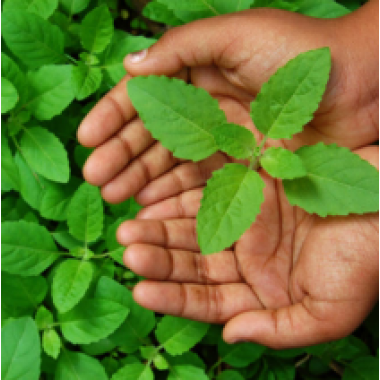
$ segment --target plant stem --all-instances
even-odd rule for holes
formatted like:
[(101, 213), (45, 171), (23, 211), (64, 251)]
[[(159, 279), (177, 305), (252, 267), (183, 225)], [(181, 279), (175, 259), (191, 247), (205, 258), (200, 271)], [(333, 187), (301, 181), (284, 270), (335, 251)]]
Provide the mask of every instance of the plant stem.
[(77, 65), (79, 61), (78, 61), (71, 56), (72, 55), (66, 54), (65, 53), (65, 57), (72, 62)]
[(312, 356), (311, 354), (307, 354), (306, 356), (301, 359), (297, 362), (295, 363), (295, 367), (297, 368), (301, 366), (309, 360)]
[(341, 376), (343, 376), (344, 370), (339, 364), (334, 361), (332, 361), (329, 363), (329, 367), (335, 372)]

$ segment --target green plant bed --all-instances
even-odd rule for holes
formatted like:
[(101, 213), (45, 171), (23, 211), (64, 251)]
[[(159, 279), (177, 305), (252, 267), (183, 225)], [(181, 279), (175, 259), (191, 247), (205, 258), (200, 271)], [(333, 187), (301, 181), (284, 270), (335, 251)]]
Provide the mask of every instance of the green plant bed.
[[(226, 344), (221, 337), (222, 326), (209, 324), (155, 313), (140, 306), (132, 298), (132, 288), (142, 279), (124, 266), (122, 259), (124, 248), (116, 240), (116, 229), (123, 221), (134, 218), (141, 208), (133, 198), (117, 205), (110, 205), (102, 199), (99, 189), (84, 182), (81, 170), (91, 151), (77, 143), (76, 134), (80, 122), (99, 99), (122, 79), (125, 74), (122, 61), (126, 54), (150, 47), (168, 27), (187, 23), (197, 19), (257, 7), (277, 7), (318, 17), (339, 17), (361, 6), (361, 1), (306, 0), (302, 1), (212, 1), (213, 6), (194, 0), (190, 8), (185, 8), (188, 3), (172, 0), (154, 0), (140, 13), (132, 1), (102, 0), (3, 0), (2, 5), (2, 127), (1, 131), (2, 251), (2, 379), (7, 380), (88, 380), (145, 380), (160, 379), (179, 380), (306, 379), (361, 379), (370, 380), (378, 378), (378, 305), (355, 333), (341, 340), (306, 348), (275, 350), (253, 343)], [(232, 244), (225, 240), (221, 247), (204, 247), (206, 254)], [(268, 154), (261, 164), (269, 167), (274, 158)], [(245, 226), (234, 234), (235, 241), (244, 230)], [(210, 151), (203, 158), (217, 150), (212, 146)]]

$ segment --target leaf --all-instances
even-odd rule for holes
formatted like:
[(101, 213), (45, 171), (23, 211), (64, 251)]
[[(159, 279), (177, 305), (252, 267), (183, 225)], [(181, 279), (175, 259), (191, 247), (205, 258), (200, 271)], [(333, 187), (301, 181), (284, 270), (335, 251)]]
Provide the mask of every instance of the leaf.
[(80, 29), (80, 39), (83, 47), (92, 53), (101, 53), (111, 41), (114, 30), (113, 21), (112, 17), (106, 4), (104, 4), (95, 8), (86, 15), (83, 20)]
[(373, 380), (379, 378), (379, 361), (377, 358), (370, 356), (365, 356), (367, 357), (362, 357), (348, 364), (346, 367), (341, 380)]
[(28, 78), (31, 88), (31, 98), (28, 103), (28, 107), (35, 117), (40, 120), (50, 120), (54, 117), (62, 113), (69, 105), (73, 100), (75, 95), (73, 90), (71, 81), (72, 73), (72, 65), (44, 65), (40, 69), (28, 73)]
[(74, 194), (68, 209), (68, 221), (67, 219), (70, 234), (78, 240), (86, 242), (86, 244), (94, 241), (101, 235), (103, 227), (103, 220), (104, 216), (103, 207), (101, 196), (98, 188), (87, 183), (83, 183)]
[(166, 6), (170, 9), (173, 9), (181, 11), (181, 10), (186, 11), (192, 11), (190, 12), (198, 11), (211, 10), (214, 15), (218, 15), (218, 12), (214, 9), (212, 0), (183, 0), (179, 2), (180, 1), (164, 0), (159, 0), (159, 4), (160, 3)]
[(165, 315), (158, 324), (156, 329), (155, 334), (159, 342), (170, 355), (179, 355), (189, 350), (198, 343), (199, 343), (206, 334), (210, 325), (209, 324), (177, 317)]
[(2, 191), (8, 191), (13, 189), (15, 190), (19, 190), (20, 184), (20, 178), (18, 169), (15, 162), (11, 151), (9, 146), (8, 139), (5, 134), (4, 129), (2, 129), (1, 136), (1, 187)]
[(64, 36), (60, 29), (37, 15), (19, 9), (15, 10), (4, 11), (2, 15), (2, 31), (5, 42), (11, 51), (27, 65), (34, 68), (49, 64), (60, 63), (64, 60)]
[(112, 376), (111, 380), (124, 380), (128, 379), (139, 380), (154, 380), (154, 375), (150, 367), (139, 362), (137, 363), (132, 363), (126, 365), (120, 369)]
[(92, 263), (73, 259), (67, 259), (60, 264), (55, 273), (52, 284), (52, 294), (53, 302), (59, 312), (63, 313), (73, 308), (84, 296), (91, 282), (94, 270)]
[(260, 160), (261, 166), (273, 177), (283, 179), (291, 179), (305, 176), (307, 173), (303, 163), (301, 159), (297, 155), (286, 149), (280, 148), (271, 147), (271, 148), (266, 149), (263, 155)]
[(170, 368), (169, 375), (167, 379), (168, 380), (195, 380), (193, 379), (202, 380), (209, 380), (209, 378), (206, 374), (204, 370), (198, 367), (190, 365), (177, 365), (179, 366), (174, 366)]
[(172, 26), (177, 26), (182, 24), (182, 21), (175, 16), (174, 12), (165, 5), (157, 1), (151, 1), (143, 8), (142, 15), (150, 20)]
[(2, 250), (1, 254), (2, 264), (2, 270), (7, 272), (24, 276), (32, 276), (39, 275), (55, 261), (60, 255), (52, 238), (46, 228), (40, 225), (23, 221), (9, 222), (2, 223), (1, 246)]
[(213, 5), (220, 15), (221, 14), (225, 14), (250, 9), (251, 5), (253, 5), (255, 1), (253, 0), (241, 0), (234, 2), (233, 2), (229, 0), (212, 0), (214, 1), (208, 0), (213, 3)]
[(76, 98), (80, 101), (86, 98), (94, 93), (99, 87), (101, 83), (102, 77), (102, 73), (100, 68), (95, 67), (91, 67), (81, 62), (77, 66), (73, 68), (72, 73), (72, 83), (75, 93)]
[(42, 305), (38, 309), (35, 316), (35, 321), (38, 328), (38, 329), (42, 330), (47, 328), (54, 322), (54, 318), (52, 312), (51, 312)]
[(42, 340), (42, 344), (44, 352), (48, 355), (55, 359), (57, 359), (59, 355), (61, 347), (61, 341), (59, 336), (55, 330), (53, 329), (50, 329), (43, 331)]
[(35, 171), (46, 178), (54, 181), (64, 183), (68, 182), (70, 175), (70, 171), (68, 157), (65, 149), (61, 142), (55, 135), (43, 128), (39, 127), (33, 127), (35, 128), (24, 129), (24, 132), (20, 142), (22, 153), (28, 164)]
[(8, 112), (14, 108), (17, 103), (19, 99), (19, 98), (16, 87), (7, 79), (3, 77), (1, 79), (1, 113), (3, 114)]
[(226, 121), (223, 111), (219, 108), (217, 100), (213, 98), (203, 89), (189, 85), (178, 79), (163, 77), (148, 76), (150, 77), (138, 77), (131, 79), (128, 83), (128, 93), (134, 106), (140, 114), (146, 128), (152, 133), (153, 137), (157, 139), (168, 149), (172, 152), (175, 157), (199, 161), (209, 156), (218, 150), (211, 128)]
[(232, 370), (226, 370), (222, 372), (216, 377), (216, 380), (244, 380), (244, 378), (238, 371)]
[(290, 204), (299, 206), (309, 213), (314, 213), (324, 217), (328, 215), (347, 215), (351, 213), (361, 214), (378, 211), (379, 207), (379, 174), (377, 169), (346, 148), (320, 143), (313, 146), (306, 146), (299, 149), (295, 152), (302, 160), (307, 172), (306, 177), (283, 181), (285, 192)]
[(78, 305), (66, 313), (58, 315), (60, 322), (63, 335), (69, 342), (76, 344), (88, 344), (97, 341), (106, 337), (116, 330), (121, 324), (129, 313), (127, 308), (118, 303), (103, 299), (83, 299)]
[(5, 11), (13, 9), (25, 11), (24, 10), (38, 15), (44, 19), (48, 19), (54, 12), (58, 6), (58, 0), (6, 0), (3, 6), (3, 10)]
[(238, 159), (242, 159), (247, 158), (251, 156), (256, 145), (256, 141), (254, 136), (251, 131), (246, 128), (236, 124), (231, 123), (227, 123), (215, 127), (211, 130), (214, 135), (214, 137), (219, 149), (231, 156)]
[(197, 215), (197, 227), (198, 241), (202, 254), (209, 254), (221, 251), (236, 241), (251, 225), (260, 211), (260, 207), (264, 199), (263, 190), (265, 185), (259, 174), (240, 164), (227, 164), (221, 169), (214, 172), (212, 177), (208, 181), (203, 193), (203, 197), (201, 201), (201, 207)]
[(1, 344), (2, 348), (1, 357), (1, 378), (4, 380), (38, 380), (40, 376), (40, 342), (37, 328), (33, 320), (29, 316), (24, 318), (16, 319), (9, 322), (2, 328), (1, 337)]
[(290, 380), (294, 380), (296, 375), (296, 369), (294, 365), (295, 364), (290, 361), (286, 361), (282, 359), (274, 358), (271, 358), (267, 359), (269, 371), (272, 374), (268, 376), (272, 375), (273, 379)]
[(251, 117), (257, 129), (266, 136), (276, 139), (289, 139), (294, 134), (302, 131), (303, 127), (311, 120), (321, 100), (328, 81), (331, 64), (331, 57), (329, 48), (321, 48), (300, 54), (290, 61), (283, 67), (279, 69), (262, 87), (256, 98), (251, 104)]
[(317, 2), (313, 0), (303, 0), (297, 12), (308, 16), (320, 18), (334, 18), (341, 17), (350, 13), (349, 9), (333, 0), (321, 0)]
[(90, 0), (60, 0), (60, 4), (61, 4), (63, 9), (67, 12), (70, 17), (74, 15), (75, 14), (79, 13), (85, 9), (86, 9), (90, 2)]
[(107, 380), (108, 378), (104, 368), (97, 359), (91, 357), (82, 353), (74, 352), (64, 349), (59, 357), (56, 368), (54, 380), (80, 380), (90, 379), (99, 380)]
[(258, 344), (248, 342), (244, 343), (228, 344), (221, 340), (220, 340), (218, 344), (218, 353), (220, 357), (220, 360), (234, 367), (240, 368), (245, 367), (259, 359), (262, 356), (266, 349), (266, 347)]

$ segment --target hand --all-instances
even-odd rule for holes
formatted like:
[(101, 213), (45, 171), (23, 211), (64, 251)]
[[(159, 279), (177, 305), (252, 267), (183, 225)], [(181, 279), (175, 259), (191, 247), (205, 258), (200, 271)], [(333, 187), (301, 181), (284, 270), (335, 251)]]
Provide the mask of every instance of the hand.
[[(254, 99), (261, 86), (278, 68), (300, 52), (324, 46), (332, 48), (333, 68), (326, 93), (313, 121), (292, 140), (282, 142), (291, 149), (321, 141), (357, 148), (376, 140), (378, 132), (378, 54), (377, 27), (378, 1), (371, 1), (363, 7), (349, 16), (334, 20), (319, 20), (288, 12), (271, 9), (254, 10), (198, 21), (169, 31), (148, 52), (145, 58), (137, 63), (135, 54), (125, 60), (126, 68), (132, 76), (154, 74), (175, 75), (206, 89), (217, 98), (229, 121), (239, 123), (255, 131), (249, 116), (249, 102)], [(151, 204), (186, 189), (189, 183), (201, 173), (203, 184), (214, 168), (215, 170), (230, 159), (220, 154), (198, 164), (188, 163), (172, 170), (180, 162), (151, 137), (136, 114), (126, 92), (126, 83), (131, 76), (127, 76), (100, 101), (84, 120), (78, 132), (79, 141), (84, 145), (96, 148), (83, 169), (86, 181), (102, 187), (102, 196), (111, 203), (118, 203), (134, 195), (142, 205)], [(177, 178), (175, 190), (166, 188), (167, 178), (160, 177), (170, 170)], [(255, 132), (257, 139), (262, 138)]]
[[(290, 205), (285, 197), (281, 182), (270, 177), (259, 171), (266, 183), (264, 202), (257, 220), (231, 249), (208, 256), (200, 256), (195, 233), (195, 216), (198, 210), (202, 191), (194, 180), (194, 188), (146, 208), (140, 212), (137, 220), (124, 222), (118, 230), (118, 241), (128, 247), (124, 256), (124, 262), (131, 270), (148, 279), (135, 286), (133, 293), (135, 300), (143, 306), (158, 312), (208, 322), (225, 324), (223, 336), (227, 342), (252, 341), (278, 349), (311, 345), (340, 338), (349, 334), (361, 323), (377, 301), (379, 272), (378, 245), (378, 214), (358, 216), (318, 218)], [(378, 162), (378, 147), (366, 147), (356, 152), (373, 164)]]

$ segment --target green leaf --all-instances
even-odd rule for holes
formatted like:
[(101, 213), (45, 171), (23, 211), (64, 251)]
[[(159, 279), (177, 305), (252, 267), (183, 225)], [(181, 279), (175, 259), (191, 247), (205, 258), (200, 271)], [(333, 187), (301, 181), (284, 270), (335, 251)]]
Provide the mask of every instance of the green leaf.
[(227, 370), (222, 372), (217, 376), (216, 380), (245, 380), (243, 376), (237, 371), (233, 370)]
[(260, 211), (260, 206), (264, 199), (263, 190), (265, 185), (259, 174), (240, 164), (227, 164), (221, 169), (214, 172), (212, 177), (208, 181), (203, 193), (203, 197), (201, 201), (201, 207), (197, 215), (197, 226), (198, 240), (202, 254), (209, 254), (218, 252), (228, 247), (238, 239), (251, 225)]
[(54, 304), (59, 312), (63, 313), (73, 308), (84, 296), (91, 282), (94, 270), (92, 263), (87, 261), (71, 259), (67, 259), (60, 264), (55, 273), (52, 284), (52, 296)]
[(290, 380), (294, 380), (296, 375), (296, 369), (293, 362), (277, 358), (270, 358), (268, 359), (267, 359), (269, 371), (272, 374), (268, 375), (273, 377), (273, 379)]
[(209, 378), (206, 374), (204, 370), (198, 367), (190, 365), (178, 365), (176, 366), (170, 367), (169, 374), (167, 380), (195, 380), (193, 379), (202, 380), (209, 380)]
[(17, 274), (24, 276), (33, 276), (38, 275), (51, 265), (60, 255), (52, 238), (46, 228), (36, 224), (22, 221), (16, 222), (8, 222), (2, 223), (1, 246), (2, 250), (1, 254), (2, 264), (2, 270), (6, 271), (10, 273)]
[(342, 376), (342, 380), (374, 380), (379, 378), (379, 359), (371, 356), (367, 356), (358, 359), (348, 364)]
[(213, 4), (214, 8), (218, 11), (219, 14), (224, 14), (241, 11), (242, 10), (246, 10), (250, 8), (253, 3), (254, 5), (255, 0), (242, 0), (235, 2), (233, 2), (229, 0), (208, 0), (209, 2)]
[(209, 156), (218, 150), (211, 128), (216, 125), (226, 123), (224, 112), (219, 108), (217, 100), (213, 98), (203, 89), (189, 85), (178, 79), (163, 77), (148, 76), (150, 77), (138, 77), (131, 79), (128, 83), (128, 93), (134, 106), (137, 110), (147, 129), (152, 133), (153, 137), (157, 139), (168, 149), (172, 152), (175, 157), (199, 161)]
[(213, 134), (219, 149), (231, 156), (238, 159), (242, 159), (247, 158), (251, 156), (256, 145), (256, 141), (254, 136), (251, 131), (246, 128), (236, 124), (231, 123), (228, 123), (214, 127), (211, 131)]
[(214, 8), (213, 7), (213, 1), (211, 0), (185, 0), (178, 2), (180, 1), (164, 0), (159, 0), (159, 4), (160, 3), (166, 6), (170, 9), (187, 11), (192, 11), (190, 12), (198, 11), (211, 10), (215, 15), (218, 14)]
[(2, 328), (1, 337), (1, 344), (2, 348), (1, 357), (1, 378), (4, 380), (38, 380), (40, 377), (40, 342), (37, 328), (33, 320), (29, 317), (25, 317), (18, 319), (12, 320)]
[(54, 380), (83, 380), (87, 379), (102, 380), (108, 380), (108, 377), (103, 366), (102, 366), (98, 360), (82, 353), (74, 352), (64, 349), (59, 357), (58, 362), (56, 367)]
[(329, 48), (321, 48), (300, 54), (290, 61), (283, 67), (279, 69), (262, 87), (256, 98), (251, 104), (251, 117), (257, 129), (266, 136), (276, 139), (289, 139), (294, 134), (302, 131), (303, 127), (311, 120), (320, 103), (328, 81), (331, 64), (331, 57)]
[(103, 227), (103, 220), (104, 216), (102, 199), (98, 188), (87, 183), (83, 183), (74, 194), (68, 209), (68, 220), (69, 232), (78, 240), (86, 242), (86, 244), (95, 241), (101, 235)]
[(266, 349), (266, 347), (258, 344), (248, 342), (244, 343), (228, 344), (221, 339), (218, 344), (218, 353), (220, 357), (220, 360), (232, 366), (239, 368), (245, 367), (259, 359), (262, 356)]
[(306, 146), (299, 149), (295, 152), (302, 160), (307, 172), (306, 177), (283, 181), (285, 192), (290, 204), (299, 206), (309, 213), (315, 213), (324, 217), (328, 215), (346, 215), (350, 213), (362, 213), (379, 211), (379, 174), (377, 169), (346, 148), (320, 143), (313, 146)]
[(59, 336), (55, 330), (53, 329), (48, 329), (43, 332), (42, 339), (42, 346), (45, 353), (55, 359), (57, 359), (59, 355), (61, 347), (61, 341)]
[(44, 65), (39, 70), (33, 71), (28, 73), (28, 78), (31, 88), (31, 98), (28, 103), (28, 107), (35, 117), (40, 120), (49, 120), (63, 112), (73, 100), (75, 95), (73, 90), (71, 81), (72, 73), (72, 65)]
[(200, 341), (206, 334), (210, 325), (209, 324), (177, 317), (165, 315), (158, 324), (156, 329), (155, 334), (159, 342), (170, 355), (179, 355), (189, 350)]
[(27, 65), (34, 68), (55, 63), (61, 63), (64, 59), (64, 36), (59, 28), (51, 24), (39, 16), (19, 9), (15, 10), (4, 11), (2, 15), (2, 31), (5, 42), (11, 51)]
[(14, 108), (17, 103), (19, 99), (19, 98), (16, 87), (7, 79), (3, 77), (1, 79), (1, 113), (3, 114), (8, 112)]
[(65, 12), (67, 12), (70, 17), (74, 15), (75, 14), (79, 13), (85, 9), (86, 9), (90, 2), (90, 0), (60, 0), (60, 3)]
[(4, 2), (3, 9), (5, 11), (15, 9), (19, 10), (26, 11), (36, 14), (45, 19), (48, 19), (54, 12), (58, 6), (58, 0), (7, 0)]
[(4, 129), (2, 129), (1, 134), (1, 187), (2, 191), (8, 191), (13, 189), (18, 190), (20, 186), (20, 180), (19, 171), (14, 160), (14, 158), (9, 146), (8, 139), (5, 134)]
[(308, 16), (320, 18), (335, 18), (340, 17), (346, 15), (350, 13), (349, 9), (333, 0), (320, 0), (317, 2), (313, 0), (303, 0), (297, 12)]
[(47, 328), (54, 322), (54, 318), (52, 312), (51, 312), (42, 305), (38, 309), (35, 316), (35, 321), (38, 328), (38, 329), (42, 330)]
[(118, 328), (127, 316), (128, 312), (127, 308), (118, 303), (103, 299), (84, 299), (76, 306), (68, 312), (59, 315), (62, 332), (65, 338), (72, 343), (77, 344), (88, 344), (104, 338), (108, 336)]
[(112, 376), (111, 380), (124, 380), (128, 379), (139, 380), (154, 380), (154, 375), (150, 367), (139, 362), (135, 363), (128, 364), (123, 367), (119, 370)]
[(106, 4), (104, 4), (95, 8), (86, 15), (82, 22), (80, 30), (80, 39), (83, 47), (92, 53), (101, 53), (111, 41), (114, 30), (113, 21), (112, 17)]
[(180, 19), (175, 16), (174, 12), (165, 5), (157, 1), (150, 1), (144, 8), (142, 14), (145, 17), (153, 21), (166, 24), (166, 25), (175, 26), (181, 25), (183, 23)]
[(273, 177), (283, 179), (291, 179), (305, 176), (307, 173), (303, 163), (299, 156), (286, 149), (280, 148), (271, 147), (271, 148), (266, 149), (263, 155), (260, 160), (261, 166)]
[(61, 142), (55, 135), (43, 128), (39, 127), (33, 127), (35, 128), (24, 129), (24, 132), (20, 142), (22, 153), (28, 164), (33, 170), (48, 179), (58, 182), (64, 183), (68, 182), (70, 175), (70, 171), (68, 157), (65, 149)]
[(95, 67), (91, 67), (81, 62), (79, 62), (77, 66), (73, 68), (72, 73), (72, 83), (75, 93), (76, 98), (80, 101), (86, 98), (94, 93), (99, 87), (101, 83), (102, 77), (102, 72), (100, 68)]

